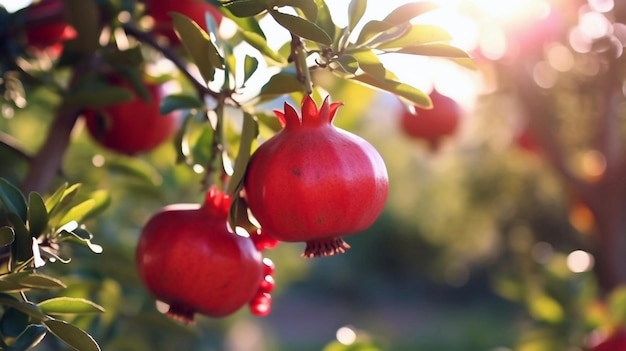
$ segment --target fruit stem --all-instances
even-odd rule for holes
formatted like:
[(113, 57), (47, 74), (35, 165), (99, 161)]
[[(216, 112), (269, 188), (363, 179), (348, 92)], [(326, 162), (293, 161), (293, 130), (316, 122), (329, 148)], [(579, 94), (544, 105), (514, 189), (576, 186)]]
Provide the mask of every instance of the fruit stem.
[(306, 94), (309, 95), (312, 93), (312, 84), (311, 77), (307, 62), (307, 54), (302, 41), (300, 37), (291, 33), (291, 51), (292, 49), (291, 57), (294, 62), (297, 74), (298, 79), (303, 86)]

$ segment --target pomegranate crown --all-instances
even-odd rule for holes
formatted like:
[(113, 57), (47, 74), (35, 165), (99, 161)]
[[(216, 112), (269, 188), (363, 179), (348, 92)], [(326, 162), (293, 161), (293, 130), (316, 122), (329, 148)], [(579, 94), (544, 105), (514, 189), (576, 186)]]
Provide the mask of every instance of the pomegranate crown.
[(301, 119), (296, 111), (292, 106), (285, 102), (284, 105), (284, 112), (279, 110), (274, 111), (280, 121), (282, 126), (286, 128), (294, 126), (319, 126), (325, 124), (330, 124), (335, 116), (337, 109), (343, 104), (340, 102), (329, 103), (330, 96), (327, 96), (324, 100), (319, 110), (313, 99), (308, 94), (303, 98), (301, 107), (302, 115)]
[(205, 199), (204, 204), (201, 206), (212, 213), (219, 215), (224, 215), (228, 214), (232, 200), (231, 197), (224, 192), (220, 190), (213, 184), (207, 191), (205, 195)]

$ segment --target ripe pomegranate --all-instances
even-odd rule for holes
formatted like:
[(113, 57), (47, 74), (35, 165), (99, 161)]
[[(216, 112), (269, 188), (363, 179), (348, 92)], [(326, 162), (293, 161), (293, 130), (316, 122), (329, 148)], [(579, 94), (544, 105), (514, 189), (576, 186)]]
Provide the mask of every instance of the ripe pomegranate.
[(591, 351), (619, 351), (626, 350), (626, 329), (623, 328), (616, 330), (606, 338), (591, 348)]
[(167, 37), (172, 44), (178, 44), (180, 41), (173, 29), (172, 24), (172, 19), (169, 12), (177, 12), (187, 16), (197, 23), (203, 29), (207, 32), (205, 13), (209, 12), (213, 17), (219, 26), (223, 17), (222, 13), (212, 5), (201, 0), (146, 0), (146, 13), (150, 15), (154, 20), (153, 33)]
[(284, 128), (261, 145), (253, 154), (249, 163), (244, 183), (245, 192), (250, 210), (260, 224), (263, 231), (276, 239), (287, 242), (307, 242), (303, 257), (325, 256), (343, 252), (350, 247), (340, 237), (364, 230), (374, 222), (384, 207), (388, 192), (388, 176), (384, 162), (374, 147), (362, 138), (333, 126), (332, 121), (341, 103), (330, 103), (327, 96), (319, 110), (311, 97), (307, 96), (303, 99), (301, 119), (293, 107), (285, 103), (283, 111), (275, 111)]
[[(177, 128), (178, 120), (177, 115), (173, 113), (163, 116), (159, 112), (160, 101), (165, 94), (161, 86), (146, 82), (146, 87), (151, 98), (147, 102), (136, 94), (133, 100), (105, 107), (97, 111), (91, 110), (85, 111), (85, 116), (87, 128), (93, 139), (105, 147), (122, 154), (133, 155), (144, 152), (149, 152), (164, 142), (173, 135)], [(111, 83), (128, 89), (133, 90), (126, 82), (117, 77), (108, 77)]]
[(266, 281), (272, 281), (273, 264), (269, 259), (262, 260), (261, 255), (250, 238), (235, 234), (229, 227), (227, 218), (231, 200), (226, 194), (213, 187), (207, 192), (205, 201), (202, 205), (192, 204), (178, 204), (167, 206), (153, 216), (143, 228), (136, 251), (136, 266), (141, 279), (149, 291), (158, 299), (169, 304), (168, 316), (185, 323), (191, 323), (196, 312), (209, 316), (218, 317), (229, 315), (248, 303), (253, 312), (262, 315), (269, 311), (269, 301), (263, 298), (274, 286)]
[(432, 101), (433, 109), (425, 109), (415, 105), (417, 116), (413, 115), (410, 111), (406, 110), (401, 117), (401, 128), (408, 136), (426, 141), (432, 150), (436, 150), (444, 137), (454, 134), (458, 128), (460, 117), (460, 112), (458, 104), (451, 98), (441, 94), (437, 90), (433, 90), (429, 96)]
[(63, 0), (42, 0), (25, 8), (23, 13), (25, 20), (28, 24), (25, 32), (27, 41), (30, 46), (41, 51), (46, 50), (58, 56), (62, 50), (62, 41), (75, 38), (77, 34), (73, 27), (64, 19), (64, 4)]

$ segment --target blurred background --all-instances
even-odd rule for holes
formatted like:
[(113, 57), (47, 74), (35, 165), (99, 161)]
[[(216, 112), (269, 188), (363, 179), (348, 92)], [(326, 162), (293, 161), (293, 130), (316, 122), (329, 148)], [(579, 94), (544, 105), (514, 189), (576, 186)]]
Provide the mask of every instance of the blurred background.
[[(176, 164), (176, 153), (170, 142), (150, 153), (132, 158), (112, 153), (96, 145), (79, 123), (64, 161), (63, 174), (70, 182), (81, 182), (86, 192), (102, 188), (110, 192), (112, 202), (104, 213), (87, 224), (105, 251), (96, 256), (86, 250), (74, 249), (72, 265), (52, 264), (44, 268), (64, 277), (67, 296), (89, 296), (108, 310), (101, 316), (77, 316), (73, 322), (89, 331), (105, 350), (338, 351), (342, 350), (577, 351), (583, 351), (626, 320), (626, 292), (621, 287), (626, 280), (626, 189), (624, 66), (623, 48), (626, 41), (626, 2), (608, 0), (440, 0), (440, 8), (417, 19), (447, 29), (457, 45), (475, 58), (473, 70), (449, 59), (384, 54), (380, 60), (402, 80), (428, 93), (434, 90), (451, 98), (459, 114), (454, 129), (438, 136), (436, 141), (409, 134), (402, 122), (408, 108), (395, 97), (352, 83), (340, 82), (319, 71), (312, 79), (337, 101), (344, 101), (335, 123), (372, 142), (386, 162), (390, 179), (390, 194), (384, 212), (370, 229), (345, 239), (353, 248), (343, 255), (308, 260), (300, 258), (301, 244), (282, 244), (264, 254), (276, 263), (276, 283), (271, 314), (264, 318), (252, 317), (246, 308), (225, 319), (198, 318), (197, 325), (186, 328), (157, 312), (153, 299), (140, 284), (134, 268), (134, 251), (141, 228), (152, 214), (166, 204), (201, 201), (201, 175), (185, 164)], [(27, 105), (16, 108), (3, 103), (0, 131), (20, 142), (27, 155), (34, 154), (43, 142), (58, 97), (44, 89), (32, 91)], [(17, 182), (27, 169), (22, 157), (5, 148), (0, 149), (1, 176)], [(370, 1), (365, 17), (379, 18), (407, 1)], [(344, 26), (348, 0), (327, 2), (338, 25)], [(35, 350), (63, 350), (52, 339)], [(9, 9), (27, 5), (10, 0), (0, 2)], [(276, 28), (276, 46), (284, 42), (283, 32)]]

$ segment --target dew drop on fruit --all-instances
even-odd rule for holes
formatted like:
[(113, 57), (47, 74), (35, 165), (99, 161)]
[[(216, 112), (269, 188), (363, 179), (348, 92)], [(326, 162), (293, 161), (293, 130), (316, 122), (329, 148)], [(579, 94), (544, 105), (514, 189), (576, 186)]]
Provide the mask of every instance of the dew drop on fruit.
[(262, 281), (261, 280), (260, 286), (259, 288), (261, 292), (267, 293), (271, 293), (274, 289), (275, 285), (275, 281), (273, 277), (270, 275), (266, 275)]

